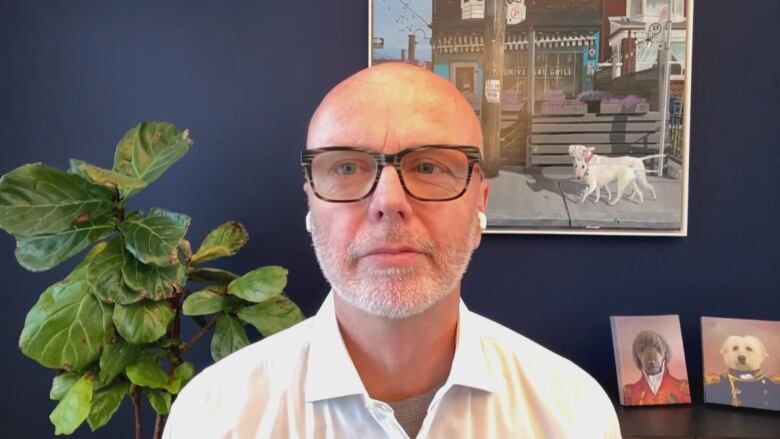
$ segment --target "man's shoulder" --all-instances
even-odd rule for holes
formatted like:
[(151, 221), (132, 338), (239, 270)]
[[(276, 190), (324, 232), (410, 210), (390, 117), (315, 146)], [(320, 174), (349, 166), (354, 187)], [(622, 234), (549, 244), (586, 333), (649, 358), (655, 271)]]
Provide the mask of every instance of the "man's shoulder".
[(579, 373), (583, 370), (571, 361), (521, 334), (499, 323), (480, 315), (472, 313), (473, 318), (479, 328), (479, 334), (484, 348), (493, 350), (513, 355), (524, 367), (536, 368), (548, 370), (552, 367), (557, 372), (570, 372)]
[(585, 389), (590, 389), (603, 393), (601, 386), (588, 373), (575, 363), (517, 332), (483, 316), (472, 313), (475, 323), (479, 329), (481, 341), (486, 354), (499, 359), (502, 367), (518, 369), (529, 379), (539, 382), (548, 382), (555, 385), (572, 386)]
[(312, 319), (310, 318), (280, 332), (249, 345), (233, 353), (204, 369), (189, 383), (187, 387), (204, 389), (212, 387), (224, 388), (234, 382), (238, 386), (251, 375), (260, 373), (269, 373), (274, 370), (287, 371), (292, 371), (294, 366), (301, 361), (303, 352), (308, 346), (310, 340)]
[(501, 382), (495, 389), (500, 395), (499, 399), (509, 401), (523, 401), (522, 405), (539, 417), (540, 422), (547, 422), (551, 425), (561, 425), (576, 426), (584, 431), (597, 424), (598, 433), (583, 435), (590, 437), (619, 437), (619, 428), (613, 404), (599, 383), (583, 369), (571, 361), (528, 338), (500, 324), (482, 316), (472, 313), (475, 329), (479, 334), (483, 352), (494, 380)]

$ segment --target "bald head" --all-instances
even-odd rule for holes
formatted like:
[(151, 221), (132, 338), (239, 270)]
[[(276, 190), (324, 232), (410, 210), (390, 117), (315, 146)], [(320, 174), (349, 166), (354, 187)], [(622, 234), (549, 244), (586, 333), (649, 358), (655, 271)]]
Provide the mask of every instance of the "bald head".
[(328, 93), (315, 112), (310, 122), (307, 138), (307, 148), (341, 145), (362, 146), (388, 152), (406, 147), (430, 144), (450, 144), (469, 145), (482, 147), (482, 135), (480, 125), (472, 108), (455, 87), (446, 80), (431, 72), (411, 65), (399, 63), (387, 63), (365, 69), (344, 80)]

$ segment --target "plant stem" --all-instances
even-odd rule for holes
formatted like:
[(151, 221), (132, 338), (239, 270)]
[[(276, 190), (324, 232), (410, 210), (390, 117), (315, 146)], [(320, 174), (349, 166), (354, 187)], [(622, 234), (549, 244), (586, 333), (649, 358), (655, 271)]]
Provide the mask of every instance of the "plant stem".
[(193, 338), (179, 346), (179, 355), (182, 356), (191, 349), (196, 342), (201, 338), (214, 326), (216, 322), (216, 317), (205, 324), (201, 329)]
[[(179, 344), (181, 341), (181, 308), (182, 298), (190, 291), (185, 290), (183, 294), (170, 299), (170, 302), (175, 312), (173, 324), (169, 336), (175, 339)], [(180, 349), (172, 349), (171, 351), (174, 357), (171, 366), (171, 373), (174, 368), (183, 363), (183, 351)]]
[(165, 424), (165, 420), (166, 416), (158, 414), (157, 413), (155, 420), (155, 426), (153, 435), (153, 439), (161, 439), (163, 431), (163, 427)]
[(133, 393), (132, 400), (134, 409), (135, 417), (135, 439), (142, 439), (142, 434), (141, 411), (141, 406), (140, 402), (141, 390), (139, 387), (136, 387)]

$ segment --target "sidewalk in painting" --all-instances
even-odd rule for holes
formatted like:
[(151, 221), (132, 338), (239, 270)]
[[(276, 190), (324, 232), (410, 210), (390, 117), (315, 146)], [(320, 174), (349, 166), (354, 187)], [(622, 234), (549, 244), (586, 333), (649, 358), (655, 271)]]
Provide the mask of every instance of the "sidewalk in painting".
[[(613, 206), (608, 205), (604, 190), (598, 205), (594, 202), (595, 194), (591, 194), (583, 204), (578, 203), (586, 185), (575, 181), (571, 170), (560, 168), (533, 172), (501, 170), (498, 177), (490, 179), (491, 191), (488, 213), (488, 226), (504, 228), (614, 228), (659, 229), (674, 229), (680, 227), (681, 215), (681, 181), (669, 178), (648, 176), (648, 180), (655, 188), (657, 199), (652, 201), (649, 191), (643, 190), (645, 201), (642, 205), (629, 199), (630, 189), (624, 190), (623, 199)], [(613, 197), (616, 186), (612, 183)]]

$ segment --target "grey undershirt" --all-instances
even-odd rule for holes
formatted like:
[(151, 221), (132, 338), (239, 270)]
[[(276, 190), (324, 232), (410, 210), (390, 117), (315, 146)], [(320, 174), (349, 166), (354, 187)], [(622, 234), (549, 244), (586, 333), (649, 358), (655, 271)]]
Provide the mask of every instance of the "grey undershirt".
[(394, 416), (410, 438), (415, 438), (422, 426), (427, 410), (435, 395), (441, 386), (441, 384), (426, 393), (405, 400), (394, 402), (388, 402), (394, 412)]

